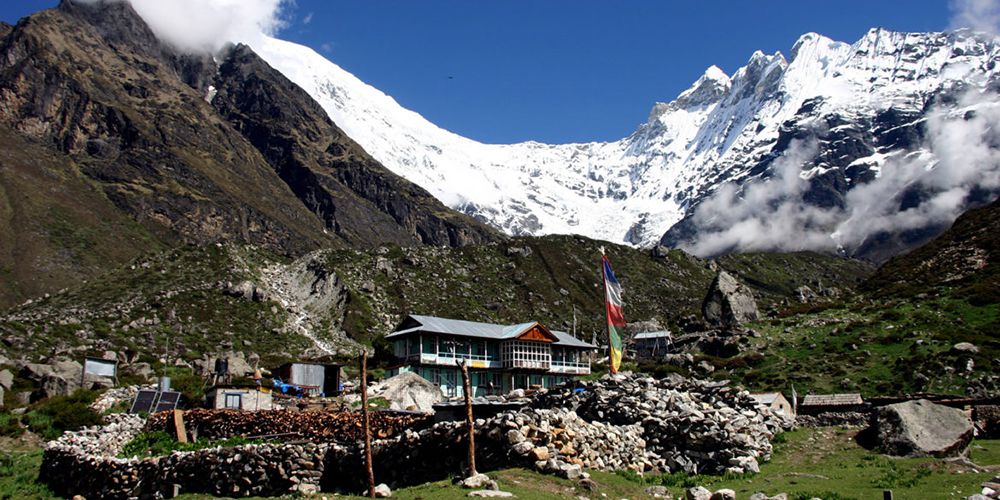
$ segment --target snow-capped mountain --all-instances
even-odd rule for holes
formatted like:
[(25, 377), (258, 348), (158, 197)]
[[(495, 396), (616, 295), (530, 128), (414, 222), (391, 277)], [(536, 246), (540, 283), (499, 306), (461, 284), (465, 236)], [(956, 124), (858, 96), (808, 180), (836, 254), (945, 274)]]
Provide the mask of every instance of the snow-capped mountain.
[[(894, 154), (920, 148), (919, 122), (934, 97), (957, 86), (986, 87), (995, 77), (1000, 46), (994, 39), (964, 31), (941, 33), (904, 33), (873, 29), (852, 45), (811, 33), (801, 36), (788, 56), (755, 52), (746, 64), (730, 76), (713, 65), (687, 90), (668, 103), (656, 103), (647, 120), (630, 136), (614, 142), (553, 145), (531, 142), (507, 145), (483, 144), (441, 129), (305, 46), (270, 38), (253, 47), (264, 59), (315, 98), (342, 129), (389, 169), (425, 188), (448, 205), (485, 220), (511, 234), (575, 233), (606, 240), (641, 245), (653, 244), (722, 183), (762, 176), (771, 162), (785, 152), (791, 140), (821, 130), (822, 142), (803, 178), (814, 178), (835, 169), (839, 177), (828, 182), (839, 195), (855, 184), (877, 177), (883, 162)], [(836, 196), (816, 203), (838, 203)]]

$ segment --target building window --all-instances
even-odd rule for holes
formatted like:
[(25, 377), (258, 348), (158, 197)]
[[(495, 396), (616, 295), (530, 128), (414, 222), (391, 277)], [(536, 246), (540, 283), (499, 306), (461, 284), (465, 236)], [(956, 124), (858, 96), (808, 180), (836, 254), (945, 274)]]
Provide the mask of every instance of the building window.
[(227, 409), (241, 409), (242, 407), (241, 401), (243, 396), (240, 394), (230, 394), (228, 393), (224, 395), (225, 407)]
[(437, 341), (436, 337), (432, 336), (422, 336), (422, 353), (427, 354), (432, 354), (436, 355), (438, 350), (437, 347)]

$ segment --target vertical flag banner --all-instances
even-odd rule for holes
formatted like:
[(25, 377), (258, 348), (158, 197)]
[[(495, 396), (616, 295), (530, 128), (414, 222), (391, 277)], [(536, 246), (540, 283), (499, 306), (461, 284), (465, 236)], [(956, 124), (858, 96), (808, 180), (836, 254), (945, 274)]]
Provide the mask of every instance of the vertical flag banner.
[(622, 311), (621, 287), (613, 272), (609, 261), (606, 255), (602, 255), (602, 265), (606, 299), (606, 312), (609, 344), (610, 374), (618, 373), (621, 363), (622, 357), (622, 334), (625, 326), (625, 322)]

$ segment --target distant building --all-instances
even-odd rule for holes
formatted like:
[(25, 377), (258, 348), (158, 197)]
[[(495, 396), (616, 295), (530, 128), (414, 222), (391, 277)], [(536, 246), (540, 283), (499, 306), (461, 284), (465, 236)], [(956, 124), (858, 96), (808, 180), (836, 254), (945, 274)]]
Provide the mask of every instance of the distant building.
[(273, 375), (286, 383), (302, 389), (303, 393), (310, 396), (331, 396), (342, 392), (341, 379), (342, 365), (298, 362), (284, 364), (272, 371)]
[(672, 336), (670, 331), (657, 331), (655, 332), (649, 332), (639, 333), (634, 336), (632, 340), (636, 360), (653, 360), (667, 353), (669, 348), (672, 343)]
[(208, 407), (216, 409), (230, 409), (250, 411), (271, 410), (273, 406), (272, 393), (268, 388), (246, 387), (222, 387), (210, 388), (206, 396)]
[(759, 403), (767, 407), (773, 411), (789, 416), (795, 416), (793, 405), (780, 393), (776, 392), (771, 393), (765, 393), (751, 394), (752, 397)]
[(813, 415), (823, 413), (835, 413), (866, 411), (866, 407), (861, 395), (856, 393), (842, 394), (816, 395), (814, 394), (806, 395), (798, 406), (798, 413), (804, 415)]
[(404, 365), (391, 371), (390, 375), (408, 371), (414, 372), (440, 387), (444, 395), (450, 397), (463, 395), (461, 374), (455, 360), (465, 359), (468, 363), (473, 396), (480, 396), (536, 387), (551, 388), (571, 380), (574, 376), (590, 374), (590, 362), (585, 354), (597, 348), (593, 344), (577, 339), (566, 333), (551, 330), (537, 322), (503, 325), (456, 320), (428, 316), (410, 315), (386, 338), (393, 343), (394, 354)]

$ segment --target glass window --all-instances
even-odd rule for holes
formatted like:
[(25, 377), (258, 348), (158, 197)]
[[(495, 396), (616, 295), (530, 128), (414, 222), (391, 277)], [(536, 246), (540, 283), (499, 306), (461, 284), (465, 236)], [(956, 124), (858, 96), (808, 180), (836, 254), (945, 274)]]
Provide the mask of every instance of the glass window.
[(230, 409), (242, 409), (241, 400), (242, 399), (240, 394), (225, 394), (225, 408)]
[(427, 335), (424, 335), (422, 339), (423, 346), (422, 351), (423, 353), (432, 354), (437, 354), (436, 337)]

